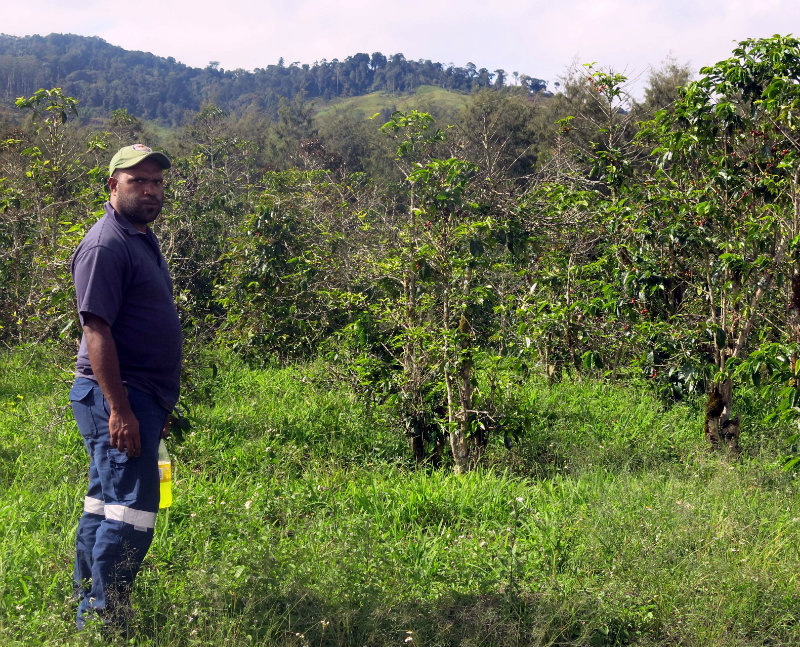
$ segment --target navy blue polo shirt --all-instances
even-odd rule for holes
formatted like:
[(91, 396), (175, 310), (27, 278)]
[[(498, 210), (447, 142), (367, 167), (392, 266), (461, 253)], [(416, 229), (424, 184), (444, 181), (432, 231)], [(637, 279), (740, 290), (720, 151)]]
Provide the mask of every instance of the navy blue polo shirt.
[[(126, 384), (152, 394), (166, 410), (171, 411), (178, 399), (180, 382), (182, 333), (173, 295), (172, 280), (157, 239), (149, 228), (143, 233), (138, 230), (106, 202), (104, 216), (93, 225), (77, 248), (71, 262), (81, 326), (87, 313), (99, 316), (109, 324), (117, 349), (122, 379)], [(84, 337), (81, 342), (76, 365), (76, 376), (94, 378)]]

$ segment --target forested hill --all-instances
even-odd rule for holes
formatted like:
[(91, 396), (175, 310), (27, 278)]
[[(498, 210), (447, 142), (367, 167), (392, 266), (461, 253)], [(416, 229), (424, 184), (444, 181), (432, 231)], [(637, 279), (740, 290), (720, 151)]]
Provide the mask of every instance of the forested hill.
[[(252, 105), (269, 114), (276, 114), (280, 101), (302, 94), (307, 99), (357, 96), (376, 91), (408, 92), (422, 85), (432, 85), (459, 92), (471, 92), (482, 88), (503, 86), (509, 80), (504, 70), (490, 71), (470, 63), (463, 67), (447, 66), (428, 60), (408, 61), (402, 54), (358, 53), (341, 60), (285, 64), (282, 58), (275, 64), (253, 70), (224, 70), (212, 62), (203, 69), (190, 67), (175, 60), (143, 52), (125, 50), (96, 37), (51, 34), (20, 37), (0, 35), (0, 100), (6, 105), (18, 97), (31, 95), (40, 88), (62, 87), (66, 94), (80, 98), (84, 116), (106, 116), (113, 110), (123, 108), (138, 117), (174, 125), (179, 124), (185, 111), (196, 112), (203, 104), (212, 103), (232, 112), (241, 112)], [(543, 80), (514, 73), (517, 81), (532, 93), (547, 90)]]

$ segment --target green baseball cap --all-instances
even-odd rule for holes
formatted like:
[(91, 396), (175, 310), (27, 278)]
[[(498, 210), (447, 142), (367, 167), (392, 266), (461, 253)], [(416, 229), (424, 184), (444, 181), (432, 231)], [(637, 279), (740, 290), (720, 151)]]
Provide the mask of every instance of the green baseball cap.
[(137, 165), (146, 159), (151, 158), (160, 165), (162, 169), (167, 169), (171, 167), (171, 160), (163, 153), (155, 151), (144, 145), (139, 143), (121, 148), (112, 158), (109, 165), (109, 176), (113, 175), (116, 170), (129, 168)]

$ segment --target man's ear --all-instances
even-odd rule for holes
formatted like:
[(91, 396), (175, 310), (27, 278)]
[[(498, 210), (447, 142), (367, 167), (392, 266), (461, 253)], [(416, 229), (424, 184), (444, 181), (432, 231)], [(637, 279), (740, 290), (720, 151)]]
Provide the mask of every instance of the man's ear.
[(109, 176), (107, 183), (109, 190), (111, 194), (116, 188), (118, 181), (117, 177), (112, 176), (110, 178)]

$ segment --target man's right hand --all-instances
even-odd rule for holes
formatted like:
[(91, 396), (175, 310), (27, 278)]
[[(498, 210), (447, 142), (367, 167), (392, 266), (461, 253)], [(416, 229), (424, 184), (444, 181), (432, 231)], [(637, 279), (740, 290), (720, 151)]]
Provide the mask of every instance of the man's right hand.
[(121, 452), (125, 452), (129, 457), (134, 458), (139, 456), (141, 452), (141, 443), (138, 419), (129, 408), (126, 412), (116, 412), (112, 410), (109, 417), (109, 424), (110, 444), (112, 448), (116, 448)]

